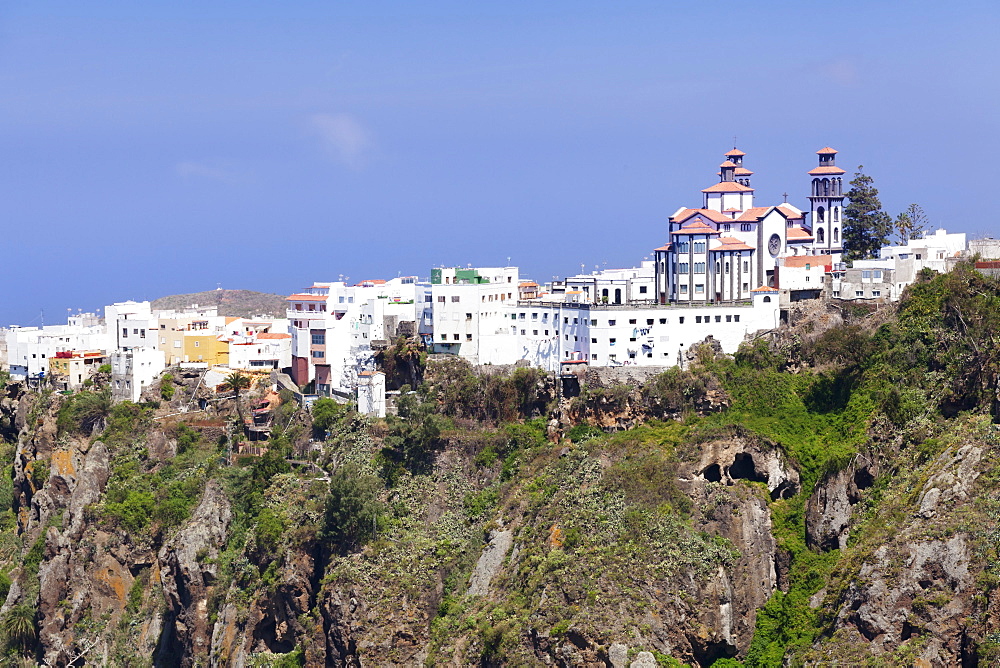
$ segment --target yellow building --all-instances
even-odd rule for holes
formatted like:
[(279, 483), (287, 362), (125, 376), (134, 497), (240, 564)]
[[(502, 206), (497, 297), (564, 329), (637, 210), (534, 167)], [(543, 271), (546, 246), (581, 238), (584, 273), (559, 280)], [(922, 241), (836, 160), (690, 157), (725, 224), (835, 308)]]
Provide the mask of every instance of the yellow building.
[(62, 383), (64, 389), (77, 389), (98, 370), (101, 365), (108, 362), (108, 357), (100, 351), (69, 351), (65, 352), (57, 352), (54, 357), (49, 357), (49, 374), (55, 378), (57, 383)]
[(204, 362), (210, 365), (227, 365), (229, 361), (229, 339), (224, 335), (203, 331), (189, 331), (184, 333), (183, 341), (184, 361), (191, 362)]

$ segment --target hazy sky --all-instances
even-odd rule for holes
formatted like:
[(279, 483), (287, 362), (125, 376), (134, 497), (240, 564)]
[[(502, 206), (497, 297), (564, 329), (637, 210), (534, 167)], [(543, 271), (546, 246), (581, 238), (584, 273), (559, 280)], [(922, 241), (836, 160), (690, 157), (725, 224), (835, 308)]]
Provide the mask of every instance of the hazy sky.
[(539, 2), (274, 2), (33, 2), (0, 2), (0, 227), (4, 269), (0, 277), (0, 324), (36, 324), (43, 308), (46, 324), (64, 322), (67, 308), (93, 310), (109, 302), (226, 287), (290, 293), (315, 281), (429, 274), (430, 266), (515, 264), (538, 281), (599, 266), (632, 266), (665, 240), (665, 219), (680, 206), (698, 206), (735, 134), (761, 204), (781, 203), (781, 193), (803, 208), (816, 150), (830, 144), (849, 175), (863, 163), (892, 214), (918, 201), (934, 223), (952, 230), (997, 236), (995, 164), (1000, 123), (1000, 3), (992, 2)]

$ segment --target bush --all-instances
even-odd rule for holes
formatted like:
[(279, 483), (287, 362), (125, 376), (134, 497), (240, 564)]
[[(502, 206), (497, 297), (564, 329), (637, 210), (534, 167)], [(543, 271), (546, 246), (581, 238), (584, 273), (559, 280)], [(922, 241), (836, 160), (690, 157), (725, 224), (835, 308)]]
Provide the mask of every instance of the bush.
[(160, 390), (161, 398), (166, 401), (170, 401), (175, 393), (175, 387), (173, 381), (173, 376), (169, 372), (162, 375), (160, 383)]
[(356, 548), (374, 536), (378, 517), (382, 512), (382, 506), (377, 499), (377, 493), (380, 486), (379, 480), (373, 476), (363, 475), (354, 464), (346, 464), (337, 470), (331, 477), (329, 492), (325, 503), (323, 524), (320, 537), (332, 543), (341, 552)]
[(313, 403), (311, 410), (313, 418), (313, 429), (317, 432), (324, 433), (332, 430), (344, 415), (346, 412), (346, 407), (329, 398), (320, 398)]

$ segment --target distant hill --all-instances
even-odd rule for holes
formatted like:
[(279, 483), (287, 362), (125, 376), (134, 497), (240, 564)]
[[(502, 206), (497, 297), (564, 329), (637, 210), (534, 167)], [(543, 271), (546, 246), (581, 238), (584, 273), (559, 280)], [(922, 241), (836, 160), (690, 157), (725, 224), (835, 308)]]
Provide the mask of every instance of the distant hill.
[(243, 317), (266, 315), (274, 317), (284, 317), (286, 309), (285, 296), (244, 290), (233, 290), (221, 289), (195, 293), (166, 296), (152, 301), (152, 309), (182, 309), (196, 304), (200, 306), (218, 306), (218, 312), (220, 316)]

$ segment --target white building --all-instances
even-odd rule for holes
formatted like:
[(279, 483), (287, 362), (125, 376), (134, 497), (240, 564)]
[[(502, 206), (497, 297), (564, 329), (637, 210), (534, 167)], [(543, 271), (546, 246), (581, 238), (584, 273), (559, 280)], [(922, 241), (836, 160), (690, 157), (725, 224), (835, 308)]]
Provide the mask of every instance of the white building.
[[(408, 322), (411, 330), (418, 331), (424, 318), (426, 285), (412, 276), (383, 280), (368, 280), (349, 286), (343, 282), (315, 283), (304, 291), (287, 297), (289, 328), (291, 335), (291, 374), (294, 382), (301, 386), (314, 381), (316, 393), (326, 395), (333, 389), (354, 391), (359, 371), (371, 367), (371, 336), (378, 334), (381, 340), (395, 336), (401, 322)], [(381, 302), (377, 307), (373, 300)]]
[(430, 351), (437, 353), (456, 354), (474, 364), (509, 364), (521, 359), (520, 345), (510, 318), (517, 306), (519, 293), (518, 269), (514, 267), (476, 268), (432, 268), (431, 282), (432, 328)]
[(159, 347), (159, 320), (153, 313), (148, 301), (139, 302), (127, 301), (105, 306), (105, 320), (108, 330), (108, 349), (112, 371), (111, 387), (113, 400), (138, 401), (143, 390), (151, 384), (165, 369), (165, 354)]
[(70, 316), (66, 325), (60, 325), (40, 327), (11, 327), (7, 332), (7, 362), (11, 376), (15, 380), (46, 377), (49, 369), (49, 360), (57, 354), (62, 352), (107, 350), (109, 341), (105, 326), (95, 314), (84, 313)]
[(292, 335), (288, 333), (289, 323), (288, 319), (259, 319), (241, 319), (227, 324), (226, 328), (229, 332), (229, 367), (236, 369), (256, 370), (267, 369), (289, 369), (291, 365), (291, 353)]
[(754, 191), (750, 184), (751, 172), (743, 166), (744, 152), (735, 149), (725, 154), (726, 160), (720, 166), (719, 183), (704, 189), (701, 208), (680, 208), (670, 218), (668, 224), (669, 242), (654, 250), (654, 298), (659, 304), (678, 303), (717, 304), (752, 300), (753, 290), (760, 286), (779, 287), (779, 267), (783, 258), (802, 255), (829, 255), (834, 263), (840, 260), (843, 201), (841, 169), (835, 166), (835, 150), (827, 147), (818, 151), (820, 165), (808, 172), (811, 177), (809, 214), (787, 203), (763, 207), (754, 205)]
[(357, 409), (359, 413), (382, 418), (386, 417), (386, 405), (385, 374), (379, 371), (361, 371), (358, 376), (357, 397)]
[(520, 346), (516, 358), (549, 371), (558, 371), (561, 362), (569, 360), (585, 360), (592, 366), (671, 366), (679, 363), (687, 349), (710, 335), (718, 341), (726, 353), (734, 353), (749, 334), (777, 326), (779, 319), (778, 289), (757, 288), (748, 302), (715, 305), (595, 304), (583, 301), (521, 301), (512, 315), (512, 333), (516, 334)]

